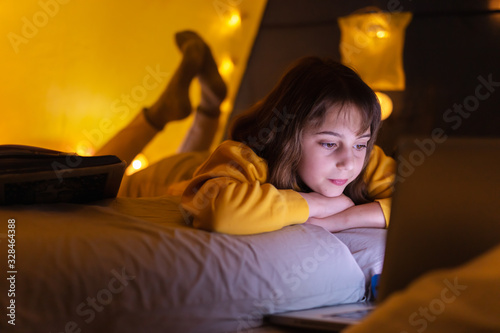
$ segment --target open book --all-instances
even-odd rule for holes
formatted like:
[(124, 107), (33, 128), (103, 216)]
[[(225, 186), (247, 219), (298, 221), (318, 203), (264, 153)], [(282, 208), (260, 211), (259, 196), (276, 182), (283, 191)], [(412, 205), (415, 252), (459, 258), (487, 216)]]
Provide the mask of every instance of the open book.
[(18, 145), (0, 145), (0, 205), (66, 202), (82, 203), (116, 196), (127, 164), (115, 156), (82, 156), (72, 153), (66, 153), (37, 147)]

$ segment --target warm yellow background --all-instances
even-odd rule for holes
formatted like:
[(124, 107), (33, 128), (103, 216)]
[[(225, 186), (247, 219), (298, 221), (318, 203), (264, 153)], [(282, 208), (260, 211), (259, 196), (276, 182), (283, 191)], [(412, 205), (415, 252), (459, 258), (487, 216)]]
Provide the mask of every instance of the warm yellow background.
[[(0, 143), (35, 145), (59, 150), (92, 153), (137, 114), (142, 106), (150, 105), (160, 94), (181, 58), (173, 39), (174, 32), (185, 29), (196, 30), (211, 45), (214, 56), (219, 64), (228, 59), (235, 64), (224, 76), (229, 86), (229, 95), (221, 122), (225, 122), (241, 80), (260, 23), (266, 0), (90, 0), (11, 0), (0, 2), (1, 67), (0, 96), (1, 110)], [(151, 162), (169, 154), (174, 153), (191, 121), (192, 117), (184, 121), (172, 123), (147, 147), (145, 154)], [(199, 86), (195, 82), (190, 89), (194, 106), (198, 100)], [(241, 15), (241, 23), (233, 26), (227, 24), (233, 12)], [(154, 81), (151, 71), (162, 72)]]

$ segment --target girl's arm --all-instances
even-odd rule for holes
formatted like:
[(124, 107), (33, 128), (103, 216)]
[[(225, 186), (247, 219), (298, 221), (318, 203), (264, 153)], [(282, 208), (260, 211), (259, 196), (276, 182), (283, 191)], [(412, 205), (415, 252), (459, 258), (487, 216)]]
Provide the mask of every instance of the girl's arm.
[(307, 201), (297, 192), (293, 190), (278, 189), (267, 182), (268, 174), (267, 163), (259, 157), (246, 145), (232, 141), (224, 141), (197, 170), (182, 194), (181, 204), (186, 216), (191, 216), (193, 226), (201, 229), (231, 234), (252, 234), (277, 230), (288, 225), (304, 223), (309, 216), (309, 209)]
[(386, 224), (384, 214), (380, 205), (377, 201), (370, 203), (354, 206), (352, 206), (336, 214), (323, 218), (318, 218), (310, 217), (306, 223), (321, 226), (331, 232), (335, 232), (347, 229), (367, 227), (376, 228), (385, 228)]
[(339, 196), (335, 197), (327, 197), (315, 192), (306, 193), (302, 192), (298, 192), (307, 202), (309, 209), (309, 218), (325, 218), (332, 215), (339, 213), (355, 205), (350, 198), (343, 194)]

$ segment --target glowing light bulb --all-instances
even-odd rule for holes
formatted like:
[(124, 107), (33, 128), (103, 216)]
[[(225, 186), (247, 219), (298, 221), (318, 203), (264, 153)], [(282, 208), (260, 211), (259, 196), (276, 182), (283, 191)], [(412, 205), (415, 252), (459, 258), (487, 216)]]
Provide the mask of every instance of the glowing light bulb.
[(134, 160), (132, 164), (132, 166), (135, 170), (139, 170), (141, 168), (142, 164), (143, 163), (139, 160)]
[(391, 114), (393, 110), (393, 103), (391, 98), (386, 94), (379, 92), (375, 92), (379, 101), (381, 108), (381, 119), (384, 120), (388, 118)]
[(230, 58), (228, 57), (224, 57), (224, 60), (223, 58), (219, 67), (219, 71), (223, 76), (227, 76), (232, 73), (232, 72), (234, 69), (234, 64)]
[(239, 15), (240, 14), (235, 12), (233, 13), (232, 13), (227, 21), (227, 25), (231, 27), (235, 27), (240, 25), (241, 21), (241, 16)]
[(489, 0), (488, 8), (493, 11), (494, 10), (499, 10), (500, 8), (500, 0)]
[(387, 38), (388, 36), (388, 32), (385, 30), (380, 30), (376, 32), (376, 36), (379, 38)]
[(132, 162), (128, 167), (126, 171), (126, 175), (130, 175), (138, 171), (147, 167), (149, 163), (145, 155), (143, 154), (138, 154)]
[(383, 25), (376, 22), (372, 22), (367, 26), (366, 31), (367, 35), (373, 38), (373, 37), (380, 38), (387, 38), (389, 37), (389, 33), (386, 27), (383, 26)]
[(92, 146), (91, 144), (86, 141), (82, 141), (80, 142), (79, 142), (75, 150), (76, 153), (81, 156), (91, 156), (95, 154), (95, 150)]
[(223, 101), (220, 107), (220, 109), (223, 113), (227, 113), (231, 112), (233, 106), (229, 99), (227, 99)]

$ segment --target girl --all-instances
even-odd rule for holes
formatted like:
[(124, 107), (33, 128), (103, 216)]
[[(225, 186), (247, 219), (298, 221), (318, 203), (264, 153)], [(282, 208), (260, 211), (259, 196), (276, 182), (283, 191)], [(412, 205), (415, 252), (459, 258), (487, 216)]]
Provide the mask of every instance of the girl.
[(322, 226), (331, 232), (358, 227), (386, 227), (389, 216), (391, 189), (396, 162), (384, 154), (374, 143), (380, 122), (380, 108), (375, 94), (352, 70), (334, 61), (309, 57), (301, 60), (290, 70), (265, 99), (236, 119), (230, 133), (231, 141), (223, 142), (197, 171), (184, 192), (182, 198), (182, 206), (193, 215), (195, 227), (227, 233), (244, 234), (276, 230), (284, 226), (305, 222)]
[[(333, 232), (356, 227), (384, 227), (388, 224), (391, 190), (395, 165), (374, 143), (380, 122), (380, 108), (375, 94), (352, 70), (334, 61), (310, 57), (300, 60), (282, 79), (267, 97), (236, 119), (230, 131), (230, 139), (220, 144), (209, 157), (206, 152), (194, 152), (208, 149), (215, 130), (220, 104), (225, 96), (225, 88), (209, 49), (199, 36), (190, 31), (176, 35), (177, 43), (183, 54), (183, 61), (159, 101), (144, 112), (98, 153), (113, 153), (123, 158), (118, 152), (126, 150), (128, 161), (169, 121), (184, 118), (191, 112), (187, 90), (192, 79), (198, 76), (202, 89), (202, 97), (192, 126), (179, 154), (125, 179), (120, 191), (121, 195), (135, 196), (168, 194), (181, 195), (181, 205), (192, 217), (194, 227), (212, 231), (234, 234), (250, 234), (277, 230), (287, 225), (306, 223), (319, 225)], [(124, 145), (124, 137), (135, 144), (135, 151)], [(192, 170), (204, 159), (200, 167)]]

